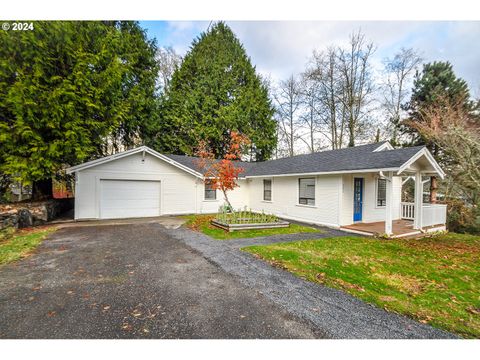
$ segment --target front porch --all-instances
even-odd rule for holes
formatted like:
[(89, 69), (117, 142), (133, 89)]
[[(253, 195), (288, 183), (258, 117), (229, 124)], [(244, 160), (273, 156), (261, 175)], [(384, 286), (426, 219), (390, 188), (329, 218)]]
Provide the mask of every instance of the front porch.
[[(443, 224), (430, 225), (422, 228), (422, 230), (414, 229), (414, 224), (413, 220), (402, 219), (392, 220), (392, 231), (391, 238), (397, 238), (409, 236), (413, 236), (428, 232), (440, 231), (445, 230), (445, 225)], [(380, 222), (358, 223), (341, 227), (341, 230), (348, 232), (370, 236), (375, 236), (385, 234), (385, 221), (378, 221)]]
[[(341, 229), (367, 235), (385, 235), (391, 237), (398, 237), (415, 235), (427, 232), (445, 230), (447, 207), (443, 204), (423, 204), (423, 190), (425, 182), (430, 180), (424, 180), (425, 177), (438, 176), (443, 179), (445, 174), (425, 147), (397, 169), (380, 170), (376, 173), (362, 174), (353, 174), (347, 186), (352, 191), (346, 196), (347, 203), (353, 200), (353, 216), (344, 220)], [(411, 179), (415, 182), (413, 202), (402, 202), (402, 185)], [(372, 185), (372, 175), (374, 179), (374, 185)]]

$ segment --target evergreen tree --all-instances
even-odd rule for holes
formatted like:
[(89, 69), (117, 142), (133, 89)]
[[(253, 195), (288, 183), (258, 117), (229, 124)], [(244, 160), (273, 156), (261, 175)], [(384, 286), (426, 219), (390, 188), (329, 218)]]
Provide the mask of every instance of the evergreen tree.
[(269, 99), (268, 90), (256, 72), (242, 45), (227, 25), (219, 21), (193, 41), (191, 48), (184, 58), (180, 66), (174, 73), (169, 86), (163, 97), (160, 114), (161, 120), (146, 139), (146, 144), (159, 151), (180, 154), (194, 154), (200, 141), (206, 141), (216, 157), (221, 158), (226, 154), (231, 132), (237, 131), (251, 139), (251, 157), (257, 160), (269, 159), (276, 145), (276, 124), (273, 118), (274, 110)]
[(150, 121), (156, 113), (154, 94), (157, 71), (155, 59), (156, 44), (147, 41), (144, 31), (134, 22), (96, 22), (34, 22), (34, 31), (0, 32), (0, 173), (5, 173), (25, 182), (33, 182), (34, 197), (51, 196), (51, 179), (64, 165), (73, 165), (103, 154), (106, 140), (114, 139), (130, 146), (141, 136), (144, 121)]
[[(456, 76), (453, 70), (452, 65), (448, 62), (435, 62), (425, 64), (421, 73), (417, 72), (415, 76), (411, 99), (405, 108), (408, 112), (409, 121), (413, 121), (422, 122), (422, 111), (432, 105), (440, 102), (447, 101), (452, 104), (458, 104), (468, 111), (473, 111), (474, 105), (470, 98), (469, 90), (466, 81)], [(423, 144), (427, 143), (428, 147), (436, 154), (435, 144), (428, 143), (415, 129), (406, 125), (403, 129), (404, 133), (411, 134), (411, 142), (414, 144)]]

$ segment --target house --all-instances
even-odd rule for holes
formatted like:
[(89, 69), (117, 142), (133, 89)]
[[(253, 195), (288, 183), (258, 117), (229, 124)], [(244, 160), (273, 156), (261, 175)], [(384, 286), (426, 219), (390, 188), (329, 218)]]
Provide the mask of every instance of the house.
[[(239, 186), (228, 195), (234, 208), (248, 207), (255, 211), (264, 211), (288, 219), (343, 229), (363, 234), (382, 233), (401, 236), (425, 230), (445, 230), (446, 214), (446, 205), (422, 203), (423, 177), (434, 175), (444, 178), (444, 173), (429, 151), (423, 146), (395, 149), (387, 142), (365, 145), (255, 163), (243, 162), (239, 165), (245, 169), (238, 182)], [(157, 216), (171, 214), (214, 213), (224, 201), (220, 192), (213, 190), (204, 180), (195, 157), (161, 154), (143, 145), (137, 148), (68, 168), (67, 173), (75, 173), (75, 219), (103, 219)], [(412, 176), (415, 181), (415, 203), (401, 203), (402, 180)]]

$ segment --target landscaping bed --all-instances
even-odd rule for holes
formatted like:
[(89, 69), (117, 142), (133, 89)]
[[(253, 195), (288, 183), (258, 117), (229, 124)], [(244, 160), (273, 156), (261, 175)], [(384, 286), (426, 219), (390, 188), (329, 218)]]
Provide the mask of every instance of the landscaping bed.
[(277, 216), (261, 213), (257, 213), (250, 211), (238, 211), (236, 212), (226, 213), (226, 212), (217, 214), (211, 221), (211, 224), (222, 229), (230, 232), (235, 231), (246, 230), (265, 229), (282, 228), (289, 227), (289, 222), (280, 220)]
[(242, 249), (272, 264), (307, 280), (343, 290), (355, 296), (385, 309), (410, 316), (422, 322), (454, 332), (465, 337), (480, 338), (480, 274), (478, 267), (480, 260), (480, 237), (476, 236), (450, 233), (437, 235), (421, 239), (405, 239), (383, 240), (373, 238), (349, 237), (327, 238), (316, 240), (248, 247)]
[(211, 221), (215, 219), (216, 215), (214, 214), (210, 214), (208, 215), (190, 215), (183, 217), (187, 219), (186, 225), (192, 230), (199, 231), (217, 240), (225, 240), (243, 238), (248, 238), (268, 236), (282, 234), (287, 234), (315, 232), (321, 232), (321, 230), (311, 227), (295, 224), (291, 224), (287, 227), (272, 228), (266, 229), (246, 229), (230, 232), (218, 227), (212, 225)]

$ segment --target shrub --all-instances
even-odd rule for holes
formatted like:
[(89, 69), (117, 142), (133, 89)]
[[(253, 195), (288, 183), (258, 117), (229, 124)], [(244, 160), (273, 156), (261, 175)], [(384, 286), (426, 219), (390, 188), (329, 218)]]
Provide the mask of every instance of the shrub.
[(447, 218), (447, 226), (449, 230), (454, 232), (465, 233), (480, 234), (480, 212), (477, 206), (467, 206), (463, 201), (459, 200), (448, 200), (447, 203), (448, 207)]

